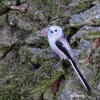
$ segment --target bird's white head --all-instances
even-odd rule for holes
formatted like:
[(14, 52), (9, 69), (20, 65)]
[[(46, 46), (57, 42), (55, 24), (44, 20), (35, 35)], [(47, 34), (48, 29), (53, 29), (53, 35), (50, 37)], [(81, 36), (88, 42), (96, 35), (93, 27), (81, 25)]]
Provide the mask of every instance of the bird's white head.
[(51, 26), (50, 28), (49, 26), (48, 35), (48, 39), (51, 39), (55, 41), (59, 39), (59, 38), (64, 36), (64, 34), (62, 28), (59, 26)]

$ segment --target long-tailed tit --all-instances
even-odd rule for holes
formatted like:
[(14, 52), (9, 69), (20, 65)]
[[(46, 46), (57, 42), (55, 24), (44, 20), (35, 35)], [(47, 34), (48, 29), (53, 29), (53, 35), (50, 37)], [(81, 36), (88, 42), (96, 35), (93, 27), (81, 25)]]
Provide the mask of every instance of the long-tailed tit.
[(68, 59), (70, 62), (73, 68), (79, 77), (79, 78), (81, 81), (86, 90), (89, 92), (91, 91), (91, 88), (90, 87), (83, 76), (79, 70), (75, 61), (75, 59), (69, 44), (64, 35), (62, 28), (58, 26), (51, 26), (50, 28), (49, 26), (48, 35), (48, 39), (50, 46), (52, 49), (60, 58), (62, 61), (64, 59), (65, 61), (68, 57)]

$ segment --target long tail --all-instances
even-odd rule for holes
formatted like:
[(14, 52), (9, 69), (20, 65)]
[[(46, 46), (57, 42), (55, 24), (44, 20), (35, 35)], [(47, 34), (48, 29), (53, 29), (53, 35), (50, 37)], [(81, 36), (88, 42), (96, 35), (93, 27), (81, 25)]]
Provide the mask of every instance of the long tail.
[(69, 51), (66, 47), (64, 47), (63, 43), (59, 41), (56, 41), (56, 45), (65, 55), (66, 53), (66, 57), (67, 56), (69, 60), (72, 65), (73, 68), (79, 77), (83, 85), (88, 92), (91, 92), (91, 89), (87, 82), (80, 71), (79, 70), (74, 60), (73, 61), (73, 57), (72, 57), (70, 52)]
[(91, 92), (91, 89), (87, 82), (80, 71), (79, 70), (76, 64), (76, 63), (71, 60), (69, 60), (72, 65), (73, 68), (79, 77), (79, 78), (81, 81), (83, 85), (88, 92)]

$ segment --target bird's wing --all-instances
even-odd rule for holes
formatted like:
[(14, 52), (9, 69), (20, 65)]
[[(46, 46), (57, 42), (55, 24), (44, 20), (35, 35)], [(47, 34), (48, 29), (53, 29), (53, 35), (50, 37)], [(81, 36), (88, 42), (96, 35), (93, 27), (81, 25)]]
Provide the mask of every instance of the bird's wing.
[[(60, 47), (63, 47), (63, 50), (60, 50), (63, 51), (67, 56), (70, 59), (77, 63), (75, 60), (74, 55), (70, 47), (70, 45), (69, 45), (68, 41), (64, 38), (61, 37), (61, 38), (60, 37), (58, 41), (56, 41), (56, 45), (58, 45), (57, 47), (60, 45)], [(67, 51), (66, 53), (64, 51)], [(61, 44), (63, 45), (61, 46)], [(58, 43), (58, 42), (60, 42)], [(67, 54), (66, 54), (67, 53)]]
[(90, 86), (88, 84), (82, 74), (79, 70), (74, 60), (73, 59), (73, 58), (69, 50), (70, 50), (70, 47), (67, 48), (66, 45), (66, 40), (64, 39), (58, 39), (60, 40), (56, 41), (56, 43), (55, 43), (58, 48), (67, 56), (69, 60), (72, 65), (73, 68), (79, 77), (79, 78), (81, 81), (83, 85), (86, 89), (89, 93), (91, 90)]

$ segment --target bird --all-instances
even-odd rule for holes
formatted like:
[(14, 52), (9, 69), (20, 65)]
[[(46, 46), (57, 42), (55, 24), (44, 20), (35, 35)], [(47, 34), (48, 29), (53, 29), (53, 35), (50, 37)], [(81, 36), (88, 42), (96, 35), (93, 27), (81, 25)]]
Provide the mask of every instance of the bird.
[(65, 60), (69, 60), (70, 64), (71, 62), (72, 67), (76, 73), (85, 89), (89, 92), (91, 92), (91, 89), (89, 85), (83, 76), (79, 69), (77, 65), (76, 60), (73, 53), (71, 48), (67, 40), (66, 39), (65, 35), (61, 27), (59, 26), (51, 26), (48, 28), (48, 32), (47, 35), (49, 44), (52, 50), (60, 57), (60, 61)]

